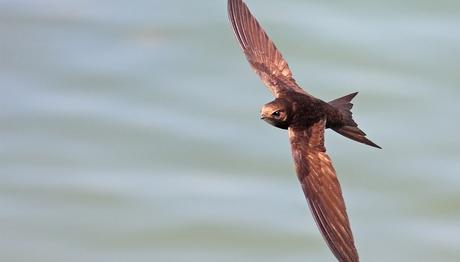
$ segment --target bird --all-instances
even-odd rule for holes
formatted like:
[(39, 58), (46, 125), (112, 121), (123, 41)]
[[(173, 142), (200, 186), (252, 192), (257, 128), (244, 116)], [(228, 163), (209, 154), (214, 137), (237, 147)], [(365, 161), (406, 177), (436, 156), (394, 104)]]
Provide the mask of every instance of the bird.
[(322, 236), (335, 257), (339, 262), (358, 262), (359, 258), (340, 185), (330, 158), (326, 152), (324, 137), (325, 129), (329, 128), (342, 135), (355, 141), (377, 148), (382, 148), (368, 139), (353, 119), (351, 110), (353, 106), (352, 99), (356, 96), (357, 92), (327, 102), (315, 97), (300, 87), (295, 80), (287, 62), (247, 6), (242, 0), (228, 0), (228, 16), (236, 38), (250, 65), (276, 99), (262, 106), (260, 118), (278, 128), (287, 130), (296, 173), (311, 212)]

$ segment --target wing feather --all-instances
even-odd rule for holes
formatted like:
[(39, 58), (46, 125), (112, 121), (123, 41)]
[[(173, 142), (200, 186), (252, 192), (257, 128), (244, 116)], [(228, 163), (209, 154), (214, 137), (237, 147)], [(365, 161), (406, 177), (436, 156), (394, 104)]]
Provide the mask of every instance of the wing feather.
[(287, 62), (283, 59), (282, 55), (255, 18), (251, 13), (246, 4), (241, 0), (228, 0), (228, 14), (236, 37), (249, 63), (275, 97), (278, 97), (281, 92), (288, 91), (294, 91), (309, 95), (308, 93), (298, 86), (293, 77)]
[(322, 119), (307, 129), (297, 130), (290, 128), (289, 135), (297, 174), (311, 211), (320, 230), (329, 247), (340, 262), (355, 262), (359, 261), (358, 254), (354, 244), (354, 241), (340, 185), (331, 161), (324, 146), (324, 132), (326, 120)]

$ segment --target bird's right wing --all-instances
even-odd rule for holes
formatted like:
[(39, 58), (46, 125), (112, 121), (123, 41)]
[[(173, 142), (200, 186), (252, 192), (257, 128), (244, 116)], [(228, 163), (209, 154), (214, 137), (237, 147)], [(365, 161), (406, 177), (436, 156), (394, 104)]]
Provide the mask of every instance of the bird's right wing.
[(308, 93), (298, 86), (294, 79), (287, 63), (256, 19), (242, 0), (228, 0), (228, 13), (234, 32), (249, 63), (272, 93), (277, 98), (282, 91), (293, 91), (309, 95)]
[(296, 130), (289, 128), (289, 136), (297, 175), (302, 187), (310, 208), (318, 227), (331, 250), (340, 262), (355, 262), (359, 261), (358, 253), (355, 247), (352, 232), (347, 214), (344, 200), (342, 194), (341, 188), (331, 161), (324, 146), (324, 133), (326, 120), (324, 119), (314, 124), (308, 129)]

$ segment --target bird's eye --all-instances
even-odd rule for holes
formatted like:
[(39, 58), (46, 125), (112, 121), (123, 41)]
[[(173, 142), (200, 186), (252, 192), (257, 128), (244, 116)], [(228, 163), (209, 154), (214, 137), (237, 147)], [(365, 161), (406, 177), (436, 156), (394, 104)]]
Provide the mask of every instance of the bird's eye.
[(273, 111), (272, 116), (276, 117), (279, 117), (281, 114), (280, 110), (274, 112)]

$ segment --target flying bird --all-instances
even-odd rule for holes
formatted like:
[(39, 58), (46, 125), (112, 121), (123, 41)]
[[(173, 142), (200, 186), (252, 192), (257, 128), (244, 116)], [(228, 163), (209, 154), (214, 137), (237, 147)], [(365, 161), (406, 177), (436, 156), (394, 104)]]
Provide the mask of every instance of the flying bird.
[(353, 93), (329, 102), (324, 101), (308, 93), (297, 84), (286, 61), (242, 0), (228, 0), (228, 15), (237, 39), (249, 63), (276, 99), (264, 105), (261, 111), (261, 119), (278, 128), (287, 129), (297, 176), (317, 225), (329, 248), (340, 262), (355, 262), (359, 260), (340, 185), (330, 158), (326, 153), (324, 142), (324, 133), (326, 128), (330, 128), (336, 132), (350, 139), (377, 148), (381, 148), (367, 138), (365, 133), (361, 130), (353, 119), (351, 110), (354, 105), (350, 102), (358, 93)]

